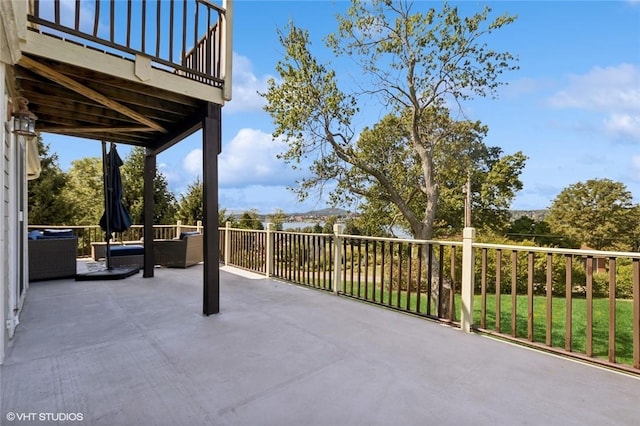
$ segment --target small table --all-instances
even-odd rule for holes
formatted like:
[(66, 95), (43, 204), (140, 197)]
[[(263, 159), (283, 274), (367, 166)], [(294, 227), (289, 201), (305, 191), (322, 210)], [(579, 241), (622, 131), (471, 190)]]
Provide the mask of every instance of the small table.
[(111, 266), (116, 267), (126, 267), (131, 266), (141, 268), (144, 266), (144, 247), (141, 245), (126, 245), (115, 245), (110, 247)]
[[(95, 261), (106, 258), (106, 248), (107, 242), (92, 242), (91, 245), (91, 256)], [(133, 245), (143, 245), (142, 241), (112, 241), (109, 246)]]

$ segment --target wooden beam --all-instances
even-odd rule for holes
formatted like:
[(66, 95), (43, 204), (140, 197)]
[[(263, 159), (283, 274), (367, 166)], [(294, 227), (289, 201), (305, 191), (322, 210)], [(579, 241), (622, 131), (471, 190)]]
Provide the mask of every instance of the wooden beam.
[(159, 135), (153, 142), (152, 148), (155, 154), (159, 154), (199, 130), (203, 127), (203, 121), (206, 114), (206, 109), (207, 105), (205, 104), (201, 110), (194, 113), (181, 122), (173, 126), (170, 133)]
[(204, 258), (203, 281), (203, 315), (218, 314), (220, 309), (219, 243), (218, 220), (218, 157), (221, 145), (221, 106), (209, 103), (207, 107), (207, 115), (202, 119), (203, 149), (203, 208), (204, 230)]
[[(163, 126), (176, 120), (176, 117), (181, 117), (199, 108), (202, 102), (198, 101), (193, 105), (186, 105), (168, 100), (161, 97), (164, 92), (154, 89), (146, 94), (124, 88), (116, 89), (112, 88), (99, 79), (91, 82), (92, 86), (86, 81), (75, 79), (81, 83), (100, 92), (104, 95), (135, 110), (139, 113)], [(60, 109), (66, 106), (77, 105), (81, 108), (92, 110), (98, 109), (102, 112), (98, 115), (105, 115), (105, 110), (109, 113), (107, 117), (116, 118), (122, 121), (135, 121), (112, 110), (107, 110), (101, 105), (81, 95), (69, 90), (22, 67), (17, 67), (20, 72), (18, 76), (21, 88), (25, 93), (29, 93), (28, 100), (38, 107), (56, 102), (60, 103)], [(77, 110), (81, 113), (85, 114), (84, 110)], [(49, 98), (55, 98), (48, 101)]]
[(38, 131), (49, 133), (59, 133), (61, 134), (69, 132), (80, 133), (88, 133), (111, 132), (120, 132), (124, 133), (135, 132), (152, 132), (156, 130), (146, 127), (103, 127), (89, 128), (85, 127), (75, 128), (45, 128), (38, 127)]
[(143, 205), (144, 225), (143, 229), (144, 245), (144, 254), (143, 277), (146, 278), (154, 277), (154, 267), (155, 263), (153, 251), (154, 229), (153, 230), (154, 220), (154, 182), (156, 170), (156, 155), (150, 149), (146, 149), (146, 153), (144, 163), (144, 173), (143, 178), (144, 182), (143, 197)]
[[(123, 134), (117, 134), (105, 132), (106, 133), (93, 133), (83, 134), (72, 132), (66, 132), (62, 133), (58, 133), (67, 136), (100, 141), (105, 140), (105, 141), (146, 147), (149, 143), (148, 138), (142, 138), (133, 133)], [(42, 132), (46, 134), (50, 132)]]
[(140, 123), (145, 125), (157, 131), (166, 132), (163, 127), (151, 120), (135, 111), (72, 79), (24, 55), (18, 64), (22, 66), (80, 94), (120, 113), (135, 120)]

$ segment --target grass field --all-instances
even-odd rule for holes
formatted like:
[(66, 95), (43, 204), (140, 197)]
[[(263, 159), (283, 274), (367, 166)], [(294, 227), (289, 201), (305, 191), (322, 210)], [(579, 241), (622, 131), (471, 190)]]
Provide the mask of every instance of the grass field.
[[(631, 300), (616, 300), (616, 307), (615, 350), (617, 362), (631, 365), (633, 361), (633, 306)], [(604, 359), (608, 359), (609, 341), (609, 299), (593, 299), (593, 340), (592, 344), (594, 356)], [(585, 298), (572, 298), (571, 333), (572, 351), (582, 353), (586, 352), (587, 326), (587, 303)], [(555, 297), (552, 302), (552, 315), (551, 330), (552, 346), (564, 348), (566, 336), (566, 299)], [(534, 341), (544, 343), (547, 331), (546, 318), (546, 297), (534, 297), (533, 310), (533, 323)], [(517, 301), (516, 337), (527, 338), (527, 331), (528, 302), (526, 296), (518, 296)], [(502, 332), (511, 333), (512, 300), (510, 295), (502, 295), (501, 300), (501, 314), (500, 323)], [(496, 326), (495, 315), (496, 306), (495, 295), (487, 296), (487, 306), (486, 323), (487, 329), (495, 330)], [(481, 299), (477, 295), (474, 302), (474, 323), (480, 324), (481, 314)]]

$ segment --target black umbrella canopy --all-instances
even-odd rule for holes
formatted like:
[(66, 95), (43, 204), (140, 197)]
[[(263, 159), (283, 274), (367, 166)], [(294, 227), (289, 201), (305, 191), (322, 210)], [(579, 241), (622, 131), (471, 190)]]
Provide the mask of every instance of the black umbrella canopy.
[(110, 150), (105, 159), (105, 212), (100, 220), (100, 226), (106, 233), (107, 242), (110, 237), (112, 232), (122, 232), (128, 229), (131, 225), (131, 218), (127, 209), (122, 202), (123, 192), (120, 168), (124, 163), (118, 154), (115, 144), (111, 144)]

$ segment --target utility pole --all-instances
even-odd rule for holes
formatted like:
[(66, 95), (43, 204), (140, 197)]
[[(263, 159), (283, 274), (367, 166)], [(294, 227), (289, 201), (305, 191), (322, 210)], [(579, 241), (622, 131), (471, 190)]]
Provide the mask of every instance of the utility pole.
[(465, 185), (463, 188), (463, 192), (465, 193), (464, 214), (464, 227), (471, 227), (471, 174), (468, 170), (467, 176), (467, 180)]

